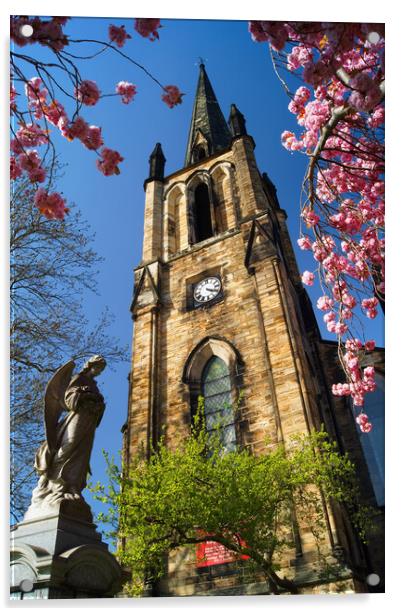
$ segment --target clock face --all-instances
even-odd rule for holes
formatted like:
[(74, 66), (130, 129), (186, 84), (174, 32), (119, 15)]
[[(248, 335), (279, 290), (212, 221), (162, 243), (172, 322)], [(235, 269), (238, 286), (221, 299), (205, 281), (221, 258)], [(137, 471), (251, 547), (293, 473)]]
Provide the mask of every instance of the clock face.
[(214, 276), (209, 277), (204, 279), (195, 285), (194, 289), (193, 294), (195, 300), (200, 303), (206, 303), (210, 301), (216, 297), (219, 293), (221, 289), (221, 282), (219, 278)]

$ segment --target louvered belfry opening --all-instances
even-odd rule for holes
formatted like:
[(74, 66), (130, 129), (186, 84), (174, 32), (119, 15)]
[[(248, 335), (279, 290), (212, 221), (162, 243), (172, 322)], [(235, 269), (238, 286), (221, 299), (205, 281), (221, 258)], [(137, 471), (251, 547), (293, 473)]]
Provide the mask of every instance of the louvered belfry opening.
[(193, 162), (195, 163), (200, 161), (206, 158), (206, 152), (204, 147), (202, 146), (198, 146), (194, 149), (193, 156)]
[(218, 431), (220, 441), (226, 451), (233, 451), (236, 447), (236, 438), (234, 414), (232, 404), (232, 388), (229, 368), (223, 360), (217, 356), (213, 356), (208, 361), (203, 371), (201, 383), (201, 389), (204, 400), (204, 408), (206, 427), (208, 432)]
[(195, 237), (195, 241), (199, 242), (213, 236), (213, 229), (211, 215), (211, 207), (208, 186), (204, 183), (200, 183), (195, 190), (194, 199), (194, 215)]

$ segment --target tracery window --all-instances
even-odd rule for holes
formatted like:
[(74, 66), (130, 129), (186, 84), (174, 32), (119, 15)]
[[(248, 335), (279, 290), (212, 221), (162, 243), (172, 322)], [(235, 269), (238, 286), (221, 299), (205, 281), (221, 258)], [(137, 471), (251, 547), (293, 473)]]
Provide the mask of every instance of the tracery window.
[(202, 375), (201, 384), (201, 390), (204, 401), (204, 408), (206, 428), (209, 433), (218, 431), (220, 441), (226, 452), (235, 450), (236, 446), (235, 417), (232, 402), (232, 386), (229, 368), (225, 362), (220, 358), (216, 356), (212, 356), (205, 365)]

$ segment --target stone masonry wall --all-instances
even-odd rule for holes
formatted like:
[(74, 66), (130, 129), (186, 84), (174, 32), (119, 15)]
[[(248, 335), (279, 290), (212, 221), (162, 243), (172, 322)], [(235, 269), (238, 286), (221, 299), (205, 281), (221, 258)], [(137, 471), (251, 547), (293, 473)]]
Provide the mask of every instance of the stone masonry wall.
[[(222, 338), (235, 348), (242, 361), (240, 414), (237, 423), (238, 441), (252, 450), (256, 455), (266, 450), (266, 437), (272, 446), (281, 441), (287, 442), (295, 434), (320, 426), (322, 415), (319, 401), (324, 389), (314, 368), (315, 359), (297, 303), (297, 270), (284, 218), (280, 217), (283, 249), (287, 249), (292, 281), (288, 277), (285, 265), (259, 235), (255, 240), (255, 257), (247, 269), (245, 262), (251, 226), (256, 216), (268, 230), (270, 224), (266, 197), (253, 154), (253, 140), (247, 136), (233, 141), (232, 148), (167, 177), (162, 191), (160, 182), (147, 186), (143, 259), (136, 271), (137, 294), (133, 306), (134, 330), (129, 410), (126, 438), (128, 456), (134, 455), (142, 447), (148, 450), (150, 441), (155, 443), (163, 431), (170, 446), (176, 445), (182, 435), (188, 434), (191, 418), (190, 388), (183, 378), (184, 368), (192, 351), (206, 338)], [(235, 563), (197, 572), (193, 550), (181, 550), (169, 560), (168, 574), (159, 586), (160, 594), (186, 595), (195, 594), (243, 594), (267, 592), (265, 581), (255, 575), (251, 580), (245, 568)], [(192, 246), (187, 244), (188, 224), (187, 200), (190, 183), (197, 172), (214, 172), (220, 163), (225, 165), (224, 198), (220, 205), (226, 208), (227, 231)], [(297, 541), (302, 553), (295, 558), (295, 549), (285, 555), (283, 565), (290, 575), (296, 575), (305, 592), (333, 592), (333, 584), (322, 585), (315, 577), (316, 546), (309, 530), (301, 525)], [(222, 281), (223, 295), (220, 301), (195, 309), (191, 300), (193, 284), (209, 275), (218, 275)], [(325, 503), (327, 526), (324, 548), (331, 550), (337, 540), (336, 519), (329, 504)], [(345, 592), (354, 592), (356, 588), (349, 571), (339, 585)], [(174, 234), (181, 240), (172, 242), (167, 234)]]

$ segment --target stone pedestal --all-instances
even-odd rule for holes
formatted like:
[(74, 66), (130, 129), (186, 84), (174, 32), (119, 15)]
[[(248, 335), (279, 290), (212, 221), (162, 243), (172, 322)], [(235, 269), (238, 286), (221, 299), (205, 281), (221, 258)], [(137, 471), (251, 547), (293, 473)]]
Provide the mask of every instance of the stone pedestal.
[(58, 508), (40, 517), (28, 518), (14, 527), (11, 533), (10, 552), (11, 577), (10, 582), (11, 599), (36, 599), (113, 597), (120, 590), (121, 580), (121, 569), (114, 556), (108, 551), (108, 547), (103, 541), (94, 524), (70, 515), (74, 512), (63, 502)]

